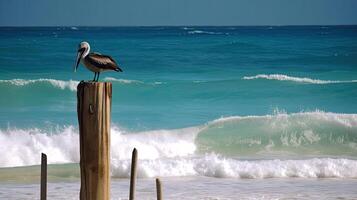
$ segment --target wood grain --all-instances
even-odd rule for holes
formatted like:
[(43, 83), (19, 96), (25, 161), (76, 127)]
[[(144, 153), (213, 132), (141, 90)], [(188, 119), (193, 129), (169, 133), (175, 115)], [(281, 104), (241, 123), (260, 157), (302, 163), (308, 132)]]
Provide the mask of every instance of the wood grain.
[(82, 82), (77, 86), (77, 107), (80, 136), (80, 161), (81, 179), (80, 200), (110, 200), (110, 130), (111, 110), (112, 84), (107, 82)]

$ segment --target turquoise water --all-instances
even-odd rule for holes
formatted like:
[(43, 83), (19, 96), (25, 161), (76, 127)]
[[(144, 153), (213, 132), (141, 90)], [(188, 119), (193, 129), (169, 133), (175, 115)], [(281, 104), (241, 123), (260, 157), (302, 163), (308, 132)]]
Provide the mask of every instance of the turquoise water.
[[(12, 167), (39, 164), (41, 151), (47, 153), (49, 163), (54, 164), (52, 172), (53, 180), (70, 182), (78, 179), (78, 169), (76, 164), (62, 165), (68, 163), (79, 163), (76, 107), (76, 87), (79, 81), (92, 79), (94, 75), (81, 65), (76, 74), (73, 69), (78, 43), (84, 40), (90, 43), (92, 51), (110, 55), (116, 60), (124, 71), (123, 73), (109, 72), (101, 74), (100, 80), (113, 82), (111, 161), (112, 178), (128, 178), (131, 149), (137, 147), (140, 155), (139, 178), (166, 177), (190, 177), (206, 186), (216, 183), (213, 178), (229, 178), (230, 187), (226, 197), (230, 198), (237, 179), (253, 179), (280, 178), (285, 181), (276, 183), (278, 188), (297, 177), (305, 179), (326, 178), (338, 179), (351, 188), (356, 185), (357, 169), (357, 26), (275, 26), (270, 27), (98, 27), (0, 28), (0, 150), (8, 150), (0, 158), (0, 168), (10, 167), (15, 177), (10, 178), (0, 171), (0, 181), (21, 180), (26, 175), (22, 169)], [(190, 180), (183, 179), (176, 182), (168, 178), (170, 182), (191, 184)], [(357, 197), (356, 193), (348, 193), (347, 198)], [(316, 191), (305, 195), (313, 197)], [(333, 195), (339, 197), (337, 188)]]
[[(44, 78), (67, 81), (74, 80), (90, 80), (94, 75), (81, 66), (78, 73), (73, 73), (77, 44), (83, 40), (89, 41), (92, 50), (113, 56), (124, 69), (124, 73), (102, 73), (101, 80), (107, 77), (134, 81), (114, 82), (113, 103), (113, 123), (129, 129), (144, 130), (181, 128), (205, 123), (223, 116), (232, 116), (261, 115), (272, 114), (276, 108), (288, 113), (320, 110), (337, 113), (357, 113), (357, 90), (356, 83), (324, 84), (317, 84), (306, 82), (284, 81), (262, 79), (244, 80), (244, 76), (255, 76), (259, 74), (280, 74), (293, 77), (338, 81), (349, 81), (357, 79), (357, 26), (327, 27), (174, 27), (128, 28), (2, 28), (0, 35), (0, 80), (20, 79), (31, 80)], [(67, 88), (61, 89), (45, 81), (22, 86), (1, 82), (0, 89), (5, 96), (0, 97), (1, 113), (0, 126), (31, 127), (46, 126), (45, 122), (62, 125), (76, 124), (75, 106), (76, 101), (74, 92)]]

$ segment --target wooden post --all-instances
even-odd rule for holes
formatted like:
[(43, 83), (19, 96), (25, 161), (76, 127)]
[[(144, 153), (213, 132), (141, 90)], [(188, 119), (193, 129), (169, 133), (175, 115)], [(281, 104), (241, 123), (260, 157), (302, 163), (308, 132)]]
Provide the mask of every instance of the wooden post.
[(47, 196), (47, 155), (43, 153), (41, 155), (41, 180), (40, 189), (41, 187), (40, 194), (40, 200), (46, 200)]
[(157, 200), (162, 200), (162, 187), (161, 182), (159, 178), (156, 178), (156, 188), (157, 196)]
[(129, 200), (134, 200), (135, 196), (135, 188), (136, 180), (137, 172), (136, 174), (137, 164), (137, 151), (135, 147), (132, 153), (131, 171), (130, 178), (130, 187)]
[(111, 83), (105, 82), (82, 82), (77, 85), (77, 98), (78, 102), (77, 107), (80, 136), (80, 163), (81, 179), (80, 200), (110, 200), (110, 133), (111, 107), (112, 87)]

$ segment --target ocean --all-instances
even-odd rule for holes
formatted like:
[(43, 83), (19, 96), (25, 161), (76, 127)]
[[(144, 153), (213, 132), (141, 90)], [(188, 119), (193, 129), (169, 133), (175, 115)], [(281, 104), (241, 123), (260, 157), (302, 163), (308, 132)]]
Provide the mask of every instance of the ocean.
[(137, 197), (141, 199), (155, 199), (155, 177), (161, 177), (165, 199), (357, 199), (357, 26), (251, 26), (246, 27), (10, 27), (0, 27), (0, 199), (39, 199), (39, 165), (42, 151), (47, 154), (49, 165), (48, 198), (53, 199), (78, 199), (80, 183), (79, 176), (79, 141), (76, 105), (76, 87), (80, 80), (92, 80), (94, 75), (81, 65), (76, 73), (73, 72), (78, 44), (82, 41), (90, 42), (92, 51), (110, 55), (116, 60), (124, 72), (103, 72), (99, 80), (113, 82), (111, 145), (111, 199), (128, 199), (131, 150), (136, 146), (139, 156)]

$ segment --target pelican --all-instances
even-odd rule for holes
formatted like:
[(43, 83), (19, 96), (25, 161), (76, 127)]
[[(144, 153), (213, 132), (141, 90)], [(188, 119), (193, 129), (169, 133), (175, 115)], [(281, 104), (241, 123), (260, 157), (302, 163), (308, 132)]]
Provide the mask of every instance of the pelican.
[(112, 70), (118, 72), (122, 72), (122, 70), (117, 64), (114, 60), (114, 59), (109, 56), (100, 54), (98, 53), (90, 53), (90, 46), (88, 42), (83, 41), (79, 44), (77, 53), (76, 64), (74, 67), (74, 72), (76, 72), (80, 62), (82, 62), (86, 68), (95, 73), (93, 81), (98, 81), (100, 73), (104, 71)]

